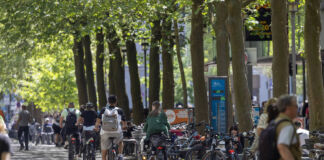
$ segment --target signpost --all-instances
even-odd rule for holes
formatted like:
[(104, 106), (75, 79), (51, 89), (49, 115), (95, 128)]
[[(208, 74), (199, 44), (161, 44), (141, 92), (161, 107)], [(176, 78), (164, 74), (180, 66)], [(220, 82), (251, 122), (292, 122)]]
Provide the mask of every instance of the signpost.
[(227, 84), (227, 77), (209, 77), (209, 95), (210, 115), (210, 122), (211, 126), (216, 132), (227, 133), (227, 123), (228, 125), (227, 116), (228, 118), (227, 109)]

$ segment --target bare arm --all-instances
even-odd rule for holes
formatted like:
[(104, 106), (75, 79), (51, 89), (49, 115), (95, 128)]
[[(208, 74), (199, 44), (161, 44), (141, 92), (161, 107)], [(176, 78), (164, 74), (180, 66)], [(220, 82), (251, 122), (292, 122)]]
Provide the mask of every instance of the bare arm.
[(83, 118), (80, 116), (76, 124), (77, 127), (78, 125), (83, 123), (84, 118)]
[(63, 117), (61, 115), (60, 120), (60, 128), (63, 128)]
[(294, 158), (292, 154), (287, 146), (283, 144), (277, 144), (277, 147), (280, 154), (283, 160), (294, 160)]
[(260, 136), (261, 132), (265, 129), (263, 128), (257, 128), (257, 135)]
[(95, 126), (95, 130), (98, 131), (99, 131), (99, 127), (101, 122), (101, 119), (97, 118)]
[(10, 160), (10, 153), (6, 152), (3, 152), (1, 155), (1, 160)]

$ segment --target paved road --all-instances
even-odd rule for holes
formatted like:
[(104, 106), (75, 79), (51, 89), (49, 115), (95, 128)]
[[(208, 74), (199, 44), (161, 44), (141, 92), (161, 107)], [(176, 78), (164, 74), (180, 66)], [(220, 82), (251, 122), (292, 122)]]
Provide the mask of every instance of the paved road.
[[(13, 140), (12, 143), (12, 147), (13, 153), (12, 160), (67, 160), (68, 158), (68, 151), (63, 148), (58, 148), (53, 145), (40, 145), (36, 146), (32, 144), (30, 147), (30, 151), (19, 151), (19, 146), (20, 146), (16, 140)], [(101, 159), (99, 156), (99, 152), (97, 155), (97, 159)], [(78, 158), (78, 160), (80, 160), (83, 158)]]
[[(18, 140), (12, 140), (12, 144), (11, 145), (13, 153), (13, 154), (11, 158), (13, 160), (68, 160), (68, 152), (64, 148), (60, 148), (56, 147), (53, 145), (40, 145), (36, 146), (33, 144), (31, 144), (30, 149), (29, 151), (19, 151), (19, 146), (20, 146), (17, 141)], [(101, 160), (101, 156), (100, 153), (97, 152), (97, 156), (96, 158), (97, 160)], [(125, 159), (134, 159), (130, 157), (126, 157), (123, 159), (127, 160)], [(82, 158), (78, 158), (78, 160), (82, 160)]]

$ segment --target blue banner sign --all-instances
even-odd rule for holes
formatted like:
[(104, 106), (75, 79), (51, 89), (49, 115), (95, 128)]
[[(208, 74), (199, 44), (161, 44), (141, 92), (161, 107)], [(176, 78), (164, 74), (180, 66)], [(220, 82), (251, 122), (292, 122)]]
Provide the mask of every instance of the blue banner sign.
[(214, 130), (214, 131), (222, 133), (227, 133), (227, 92), (226, 88), (227, 84), (227, 77), (209, 77), (209, 101), (211, 114), (210, 115), (210, 122), (211, 126)]

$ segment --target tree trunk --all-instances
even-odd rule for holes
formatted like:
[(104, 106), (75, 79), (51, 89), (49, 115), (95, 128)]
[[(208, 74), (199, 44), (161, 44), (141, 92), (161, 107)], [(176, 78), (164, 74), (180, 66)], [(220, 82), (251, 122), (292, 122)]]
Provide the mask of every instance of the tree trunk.
[(91, 43), (91, 40), (89, 35), (86, 35), (82, 40), (83, 42), (85, 54), (85, 61), (86, 71), (87, 85), (89, 101), (95, 105), (95, 108), (97, 108), (97, 102), (96, 91), (94, 79), (94, 75), (92, 61)]
[(97, 42), (96, 61), (96, 70), (97, 80), (97, 89), (99, 101), (99, 109), (100, 109), (106, 106), (107, 102), (106, 91), (105, 86), (104, 63), (104, 35), (102, 31), (102, 29), (101, 29), (97, 31), (96, 38)]
[(157, 20), (153, 22), (154, 25), (151, 30), (152, 33), (150, 51), (149, 64), (149, 106), (151, 110), (152, 103), (153, 101), (157, 101), (159, 100), (160, 90), (160, 85), (161, 81), (160, 76), (160, 58), (159, 54), (160, 50), (161, 32), (162, 28), (160, 22), (161, 24), (161, 20)]
[(128, 63), (129, 67), (130, 77), (131, 87), (131, 91), (133, 107), (133, 122), (138, 125), (142, 123), (144, 119), (143, 113), (143, 104), (141, 94), (140, 82), (138, 69), (137, 58), (136, 44), (135, 44), (134, 40), (126, 40), (127, 56)]
[(163, 109), (170, 109), (174, 108), (174, 85), (173, 64), (173, 42), (171, 34), (172, 21), (170, 20), (164, 19), (162, 23), (162, 54), (163, 72), (162, 83), (163, 81), (162, 100)]
[(175, 35), (176, 51), (178, 61), (179, 65), (179, 68), (181, 76), (182, 83), (183, 95), (183, 103), (185, 108), (189, 107), (188, 106), (188, 102), (187, 87), (185, 75), (184, 69), (181, 57), (181, 48), (179, 38), (179, 31), (178, 24), (177, 20), (174, 20)]
[(84, 58), (83, 45), (81, 40), (79, 40), (78, 33), (77, 33), (74, 38), (74, 44), (73, 48), (75, 67), (75, 73), (77, 86), (78, 92), (79, 105), (84, 104), (88, 103), (87, 86), (85, 75), (84, 66)]
[(194, 96), (195, 114), (196, 122), (205, 121), (205, 122), (209, 122), (209, 116), (206, 116), (209, 112), (208, 108), (207, 93), (204, 72), (204, 51), (203, 46), (204, 42), (203, 37), (203, 21), (202, 10), (201, 5), (203, 4), (204, 0), (193, 0), (192, 10), (191, 31), (190, 43), (191, 51), (192, 69), (192, 73), (194, 92)]
[(272, 18), (272, 22), (271, 26), (273, 42), (273, 59), (272, 63), (273, 83), (273, 97), (279, 97), (284, 94), (288, 94), (288, 90), (289, 68), (288, 70), (289, 64), (289, 54), (288, 43), (287, 22), (288, 24), (287, 17), (287, 0), (271, 0)]
[(248, 87), (248, 83), (246, 73), (246, 67), (244, 63), (244, 49), (243, 32), (242, 28), (243, 28), (241, 13), (241, 7), (242, 5), (240, 0), (228, 0), (228, 11), (229, 15), (228, 20), (228, 26), (230, 37), (230, 41), (232, 48), (232, 58), (233, 78), (234, 86), (235, 106), (238, 119), (239, 123), (239, 128), (243, 131), (250, 131), (253, 125), (251, 112), (252, 107), (251, 102), (251, 95)]
[(108, 27), (109, 31), (107, 38), (108, 37), (107, 42), (108, 40), (109, 51), (112, 56), (110, 59), (111, 66), (110, 70), (112, 70), (113, 75), (109, 75), (109, 81), (112, 81), (115, 93), (118, 99), (118, 106), (122, 108), (123, 109), (127, 119), (130, 119), (129, 104), (128, 97), (126, 93), (125, 82), (125, 74), (124, 72), (122, 56), (121, 56), (119, 43), (120, 39), (117, 37), (117, 33), (112, 27)]
[[(113, 63), (112, 64), (113, 60), (113, 53), (109, 53), (110, 57), (109, 55), (109, 71), (108, 75), (109, 79), (108, 77), (109, 89), (109, 95), (115, 95), (116, 93), (116, 89), (114, 88), (116, 88), (114, 84), (114, 72), (113, 74), (114, 70), (114, 66), (112, 65)], [(111, 50), (113, 49), (110, 49), (110, 46), (108, 46), (109, 50)]]
[(322, 65), (319, 52), (320, 48), (319, 44), (321, 28), (320, 13), (320, 0), (307, 0), (306, 3), (305, 27), (304, 35), (305, 37), (304, 44), (305, 42), (305, 48), (307, 68), (308, 81), (308, 92), (310, 107), (310, 130), (316, 130), (320, 129), (324, 132), (324, 103), (323, 99), (324, 95), (324, 91), (322, 77)]
[(228, 32), (226, 26), (226, 21), (228, 17), (228, 12), (227, 7), (225, 2), (217, 2), (210, 5), (208, 9), (212, 9), (210, 15), (214, 15), (212, 14), (216, 12), (216, 16), (215, 17), (211, 16), (213, 25), (213, 28), (216, 35), (216, 44), (217, 54), (216, 58), (217, 70), (217, 76), (224, 76), (228, 77), (227, 82), (227, 102), (227, 117), (228, 125), (227, 123), (228, 128), (232, 126), (233, 124), (233, 109), (231, 95), (229, 75), (230, 59), (229, 54), (229, 37)]

